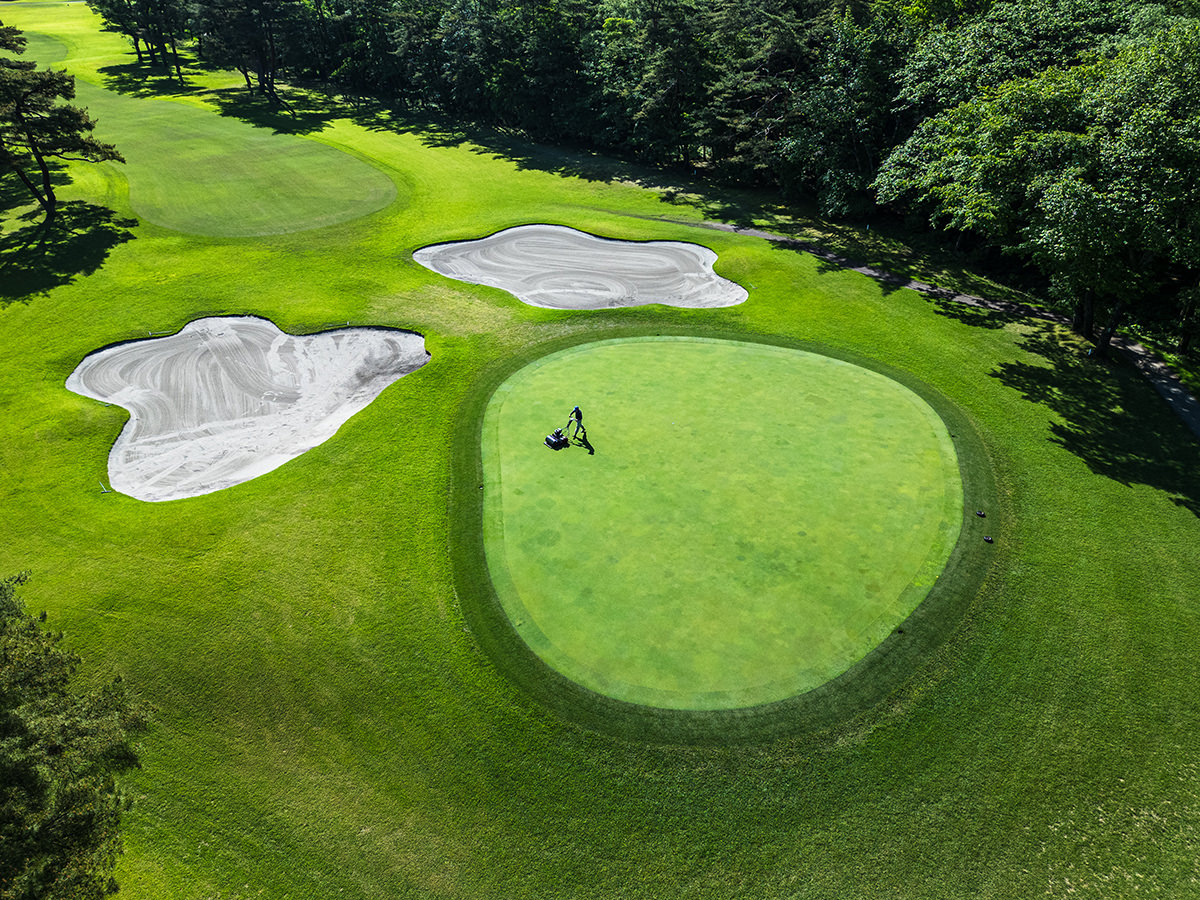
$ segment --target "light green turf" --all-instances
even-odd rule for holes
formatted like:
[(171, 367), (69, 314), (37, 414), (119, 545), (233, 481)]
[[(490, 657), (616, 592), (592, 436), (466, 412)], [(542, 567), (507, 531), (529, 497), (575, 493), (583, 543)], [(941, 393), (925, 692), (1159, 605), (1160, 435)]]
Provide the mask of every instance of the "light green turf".
[[(627, 702), (676, 709), (728, 709), (776, 701), (813, 689), (844, 671), (883, 640), (924, 598), (958, 538), (962, 516), (962, 492), (953, 443), (938, 415), (916, 393), (880, 374), (830, 357), (768, 345), (682, 338), (644, 338), (582, 345), (548, 356), (514, 374), (494, 393), (484, 424), (485, 546), (498, 595), (518, 633), (551, 667), (590, 689)], [(594, 455), (581, 446), (553, 453), (540, 440), (577, 402), (583, 410)]]
[[(397, 198), (397, 186), (379, 169), (350, 154), (318, 142), (293, 135), (284, 135), (231, 118), (214, 117), (211, 112), (186, 103), (160, 99), (138, 99), (114, 94), (79, 79), (75, 101), (99, 121), (95, 136), (118, 147), (127, 162), (118, 169), (128, 179), (130, 204), (137, 215), (160, 226), (197, 235), (252, 236), (306, 230), (345, 222), (377, 211)], [(66, 55), (62, 43), (34, 34), (26, 57), (55, 64)]]
[[(130, 789), (120, 895), (139, 900), (579, 900), (927, 900), (1194, 896), (1200, 829), (1200, 459), (1195, 442), (1135, 371), (1100, 365), (1057, 326), (931, 302), (766, 241), (694, 227), (702, 212), (636, 185), (662, 175), (507, 140), (481, 145), (385, 118), (331, 119), (311, 138), (371, 161), (408, 194), (375, 214), (322, 229), (246, 238), (201, 237), (143, 222), (105, 255), (74, 254), (75, 238), (54, 235), (50, 271), (13, 299), (20, 272), (0, 272), (0, 511), (0, 572), (33, 570), (24, 596), (83, 658), (84, 682), (119, 673), (159, 710)], [(553, 349), (628, 334), (683, 333), (811, 347), (867, 361), (971, 422), (999, 495), (981, 520), (968, 482), (963, 538), (978, 576), (948, 637), (906, 662), (879, 701), (819, 728), (739, 735), (710, 746), (615, 735), (553, 711), (495, 664), (464, 610), (454, 558), (475, 465), (451, 465), (467, 415), (505, 376)], [(345, 424), (330, 441), (260, 478), (205, 497), (148, 505), (98, 488), (126, 413), (67, 392), (63, 381), (88, 351), (215, 313), (264, 315), (294, 334), (348, 321), (421, 331), (433, 357)], [(749, 301), (723, 310), (638, 309), (577, 313), (529, 308), (501, 291), (450, 282), (413, 263), (408, 254), (426, 243), (481, 235), (523, 222), (558, 222), (608, 237), (699, 241), (718, 253), (716, 272), (748, 286)], [(0, 3), (0, 20), (63, 40), (68, 69), (95, 86), (133, 55), (120, 36), (102, 32), (85, 4)], [(76, 165), (62, 196), (131, 215), (124, 167)], [(240, 75), (188, 70), (190, 93), (171, 100), (208, 111), (213, 129), (225, 128), (213, 90), (237, 87)], [(736, 216), (727, 193), (700, 197), (709, 216)], [(23, 220), (3, 220), (3, 247)], [(599, 457), (606, 428), (592, 425)]]

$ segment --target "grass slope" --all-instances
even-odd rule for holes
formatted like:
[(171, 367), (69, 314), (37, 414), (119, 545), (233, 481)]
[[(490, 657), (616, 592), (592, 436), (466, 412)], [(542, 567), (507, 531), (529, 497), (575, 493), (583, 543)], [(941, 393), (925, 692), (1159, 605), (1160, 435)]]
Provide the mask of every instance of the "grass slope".
[[(937, 306), (761, 241), (660, 220), (700, 215), (629, 184), (561, 175), (562, 159), (534, 148), (500, 152), (415, 131), (328, 118), (311, 137), (385, 171), (404, 199), (363, 218), (308, 232), (244, 238), (190, 236), (143, 221), (122, 237), (90, 206), (111, 241), (50, 247), (51, 273), (26, 265), (0, 285), (0, 397), (8, 433), (0, 446), (1, 570), (33, 569), (27, 597), (88, 661), (87, 676), (124, 672), (161, 711), (137, 777), (119, 877), (128, 896), (142, 898), (530, 898), (1181, 897), (1197, 893), (1200, 619), (1200, 497), (1196, 446), (1145, 383), (1125, 369), (1096, 366), (1056, 327)], [(516, 359), (625, 328), (808, 341), (906, 373), (947, 398), (978, 433), (996, 476), (995, 559), (955, 634), (884, 701), (846, 724), (762, 743), (688, 747), (613, 738), (563, 719), (519, 690), (492, 665), (457, 601), (452, 539), (465, 519), (452, 491), (461, 417)], [(427, 335), (432, 363), (393, 386), (326, 444), (254, 482), (194, 500), (146, 505), (97, 487), (125, 413), (67, 393), (63, 379), (95, 347), (219, 312), (262, 314), (294, 333), (350, 320), (411, 328)], [(580, 315), (527, 308), (497, 291), (449, 283), (411, 263), (414, 247), (531, 221), (559, 222), (614, 237), (701, 240), (720, 254), (717, 271), (751, 287), (746, 305), (708, 313), (654, 308)], [(138, 90), (119, 77), (132, 55), (79, 4), (4, 3), (4, 23), (52, 35), (68, 46), (67, 65), (87, 82)], [(71, 197), (130, 216), (131, 166), (78, 167)], [(236, 79), (200, 73), (171, 102), (221, 106)], [(228, 127), (214, 111), (211, 134)]]

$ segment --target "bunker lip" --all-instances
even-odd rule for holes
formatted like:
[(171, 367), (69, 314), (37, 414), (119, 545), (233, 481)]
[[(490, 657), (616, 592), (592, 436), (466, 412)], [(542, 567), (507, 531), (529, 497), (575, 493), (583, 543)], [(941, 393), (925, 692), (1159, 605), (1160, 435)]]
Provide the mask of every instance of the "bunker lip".
[(430, 245), (413, 252), (414, 261), (448, 278), (503, 289), (530, 306), (558, 309), (589, 310), (659, 304), (690, 308), (718, 308), (741, 304), (749, 295), (743, 287), (714, 273), (717, 253), (702, 245), (679, 241), (632, 241), (600, 237), (562, 225), (530, 224), (506, 229), (483, 238)]
[(372, 327), (343, 328), (306, 335), (287, 335), (266, 319), (249, 315), (195, 319), (174, 335), (114, 344), (89, 354), (67, 378), (66, 387), (77, 394), (126, 408), (131, 416), (109, 453), (109, 478), (114, 489), (144, 501), (161, 501), (199, 496), (256, 478), (328, 440), (349, 418), (366, 407), (391, 383), (424, 365), (430, 358), (421, 335), (403, 330)]

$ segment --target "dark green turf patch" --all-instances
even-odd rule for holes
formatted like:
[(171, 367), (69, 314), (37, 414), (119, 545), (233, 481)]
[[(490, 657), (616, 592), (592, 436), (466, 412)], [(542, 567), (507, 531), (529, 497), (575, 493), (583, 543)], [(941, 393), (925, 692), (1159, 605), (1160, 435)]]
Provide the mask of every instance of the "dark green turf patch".
[[(478, 384), (465, 403), (455, 447), (454, 550), (460, 597), (466, 616), (485, 651), (510, 678), (561, 715), (592, 728), (644, 740), (697, 743), (753, 740), (826, 727), (863, 711), (897, 688), (956, 625), (987, 571), (991, 550), (982, 540), (984, 522), (973, 511), (994, 505), (995, 489), (982, 447), (970, 424), (955, 406), (909, 376), (870, 362), (814, 346), (742, 334), (716, 333), (700, 328), (680, 337), (702, 336), (747, 341), (817, 353), (858, 365), (899, 382), (935, 408), (948, 429), (961, 465), (964, 505), (960, 536), (944, 570), (923, 601), (876, 646), (841, 674), (811, 689), (783, 699), (735, 708), (711, 709), (680, 709), (618, 699), (580, 685), (557, 671), (536, 655), (511, 623), (489, 577), (484, 540), (486, 478), (480, 452), (486, 409), (494, 393), (512, 374), (535, 359), (591, 341), (572, 340), (531, 347), (518, 357), (496, 365)], [(623, 338), (665, 334), (664, 329), (639, 329), (618, 335)]]

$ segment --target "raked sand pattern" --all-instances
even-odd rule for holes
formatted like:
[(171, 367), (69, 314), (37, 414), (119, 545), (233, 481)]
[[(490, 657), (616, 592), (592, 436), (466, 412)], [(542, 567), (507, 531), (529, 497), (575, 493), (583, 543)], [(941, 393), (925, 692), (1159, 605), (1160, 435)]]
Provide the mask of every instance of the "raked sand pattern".
[(605, 239), (562, 226), (540, 224), (514, 227), (479, 240), (432, 245), (414, 252), (414, 259), (423, 266), (450, 278), (507, 290), (528, 305), (550, 308), (584, 310), (656, 304), (697, 308), (727, 307), (744, 302), (749, 294), (739, 285), (714, 273), (715, 253), (702, 245), (672, 241), (635, 242)]
[(163, 501), (201, 495), (239, 484), (271, 471), (332, 437), (341, 425), (372, 402), (388, 385), (425, 364), (429, 358), (421, 335), (396, 330), (352, 327), (308, 336), (290, 336), (265, 319), (250, 317), (213, 317), (192, 321), (177, 334), (114, 346), (87, 356), (67, 379), (67, 388), (81, 395), (125, 407), (132, 415), (110, 452), (109, 475), (113, 489), (142, 500)]

